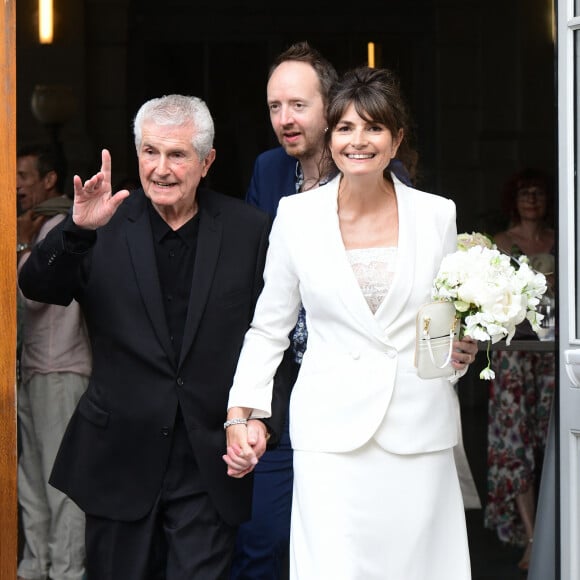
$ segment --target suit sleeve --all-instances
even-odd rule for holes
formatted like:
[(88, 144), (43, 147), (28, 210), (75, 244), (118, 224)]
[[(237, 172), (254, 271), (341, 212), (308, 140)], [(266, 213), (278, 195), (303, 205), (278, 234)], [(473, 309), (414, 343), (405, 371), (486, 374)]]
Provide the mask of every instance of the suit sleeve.
[[(294, 360), (294, 352), (289, 347), (286, 351), (274, 377), (271, 407), (271, 417), (265, 420), (271, 436), (269, 441), (268, 448), (276, 447), (284, 427), (291, 391), (296, 378), (298, 368)], [(268, 212), (274, 217), (278, 203), (267, 196), (260, 184), (264, 182), (263, 168), (264, 164), (259, 155), (255, 161), (253, 171), (245, 198), (247, 203)], [(275, 187), (272, 182), (274, 175), (271, 179), (267, 180), (271, 187)], [(285, 170), (280, 167), (280, 171)]]
[(444, 231), (443, 240), (443, 256), (445, 256), (456, 251), (457, 249), (457, 236), (456, 213), (456, 204), (451, 200), (446, 200), (449, 205), (449, 210), (447, 213), (447, 218)]
[(20, 288), (25, 297), (36, 301), (65, 306), (69, 305), (81, 289), (87, 257), (96, 240), (96, 232), (81, 229), (75, 226), (70, 213), (65, 220), (55, 226), (52, 230), (48, 232), (45, 238), (35, 245), (28, 259), (21, 267), (18, 278)]
[[(237, 406), (253, 408), (252, 418), (269, 418), (272, 414), (272, 399), (273, 379), (276, 371), (289, 344), (289, 334), (296, 322), (301, 303), (297, 276), (292, 259), (292, 244), (287, 235), (290, 229), (282, 203), (272, 228), (264, 275), (265, 284), (257, 303), (252, 323), (245, 337), (229, 397), (228, 408)], [(280, 396), (283, 400), (286, 395), (280, 392)]]
[[(446, 224), (443, 237), (443, 256), (445, 256), (456, 251), (457, 249), (457, 237), (456, 214), (456, 208), (455, 203), (451, 200), (447, 200), (450, 206), (450, 211), (448, 212)], [(457, 371), (447, 379), (454, 385), (459, 379), (467, 373), (469, 366), (464, 367), (461, 371)]]

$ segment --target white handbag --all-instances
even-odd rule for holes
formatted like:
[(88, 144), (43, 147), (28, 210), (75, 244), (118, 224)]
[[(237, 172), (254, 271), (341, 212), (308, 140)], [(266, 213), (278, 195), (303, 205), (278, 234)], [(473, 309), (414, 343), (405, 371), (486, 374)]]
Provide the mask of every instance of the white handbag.
[(415, 364), (419, 377), (426, 379), (451, 376), (455, 370), (450, 364), (453, 348), (453, 342), (459, 334), (460, 321), (452, 302), (439, 301), (425, 304), (419, 310), (416, 321), (416, 337)]

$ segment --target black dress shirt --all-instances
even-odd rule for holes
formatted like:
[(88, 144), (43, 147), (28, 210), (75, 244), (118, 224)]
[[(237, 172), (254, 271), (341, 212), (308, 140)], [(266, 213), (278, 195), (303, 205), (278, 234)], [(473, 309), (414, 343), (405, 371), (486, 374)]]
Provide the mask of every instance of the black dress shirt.
[(197, 214), (177, 230), (172, 230), (150, 203), (149, 210), (153, 235), (158, 274), (163, 297), (167, 321), (177, 361), (180, 354), (186, 317), (190, 296), (199, 227), (199, 214)]

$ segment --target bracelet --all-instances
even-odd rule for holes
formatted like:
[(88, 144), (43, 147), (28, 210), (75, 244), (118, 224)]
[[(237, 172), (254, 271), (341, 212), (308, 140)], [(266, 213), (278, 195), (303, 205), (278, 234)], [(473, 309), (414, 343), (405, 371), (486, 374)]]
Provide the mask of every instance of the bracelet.
[(16, 252), (19, 253), (30, 248), (30, 244), (26, 243), (17, 243), (16, 248)]
[(232, 418), (234, 419), (227, 420), (224, 424), (223, 426), (224, 430), (231, 426), (241, 424), (246, 425), (247, 423), (247, 419), (243, 418)]

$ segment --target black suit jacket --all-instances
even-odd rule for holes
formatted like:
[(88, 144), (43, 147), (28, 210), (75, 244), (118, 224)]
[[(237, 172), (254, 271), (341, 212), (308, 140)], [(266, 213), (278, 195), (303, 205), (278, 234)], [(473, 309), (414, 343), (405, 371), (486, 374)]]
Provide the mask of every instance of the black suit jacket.
[[(179, 363), (175, 362), (164, 310), (147, 207), (149, 202), (141, 189), (130, 194), (107, 225), (99, 229), (92, 247), (80, 250), (65, 232), (78, 230), (69, 217), (36, 246), (19, 275), (19, 285), (26, 296), (37, 301), (66, 305), (74, 298), (80, 303), (87, 323), (93, 351), (93, 370), (87, 391), (82, 397), (65, 433), (49, 482), (73, 499), (88, 514), (124, 521), (138, 520), (149, 512), (159, 492), (171, 444), (171, 433), (178, 403), (181, 407), (189, 436), (206, 488), (225, 522), (235, 525), (250, 517), (252, 478), (230, 479), (221, 456), (225, 451), (224, 423), (228, 396), (242, 342), (263, 284), (262, 275), (271, 220), (268, 215), (242, 201), (201, 188), (197, 191), (200, 216), (199, 233), (190, 300)], [(274, 414), (269, 426), (276, 434), (281, 431), (284, 409)]]

